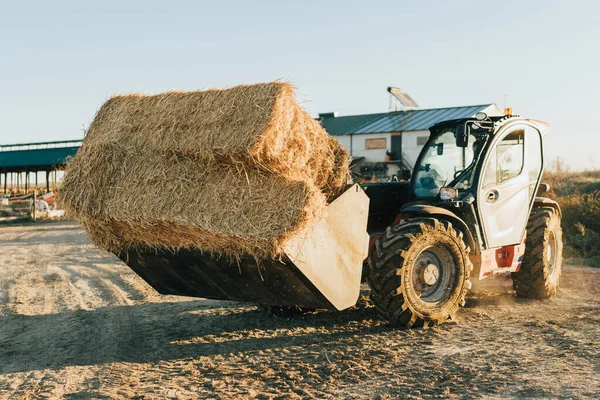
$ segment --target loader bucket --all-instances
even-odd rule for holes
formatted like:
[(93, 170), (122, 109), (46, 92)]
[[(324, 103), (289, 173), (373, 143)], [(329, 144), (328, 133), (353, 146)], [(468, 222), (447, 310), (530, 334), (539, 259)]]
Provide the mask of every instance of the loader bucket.
[(285, 256), (280, 260), (262, 260), (259, 264), (253, 258), (244, 258), (239, 263), (212, 256), (199, 250), (185, 249), (175, 251), (153, 248), (130, 250), (117, 254), (127, 265), (161, 294), (167, 294), (256, 303), (260, 304), (341, 310), (353, 306), (359, 297), (363, 262), (367, 255), (369, 239), (366, 229), (368, 214), (369, 200), (359, 185), (353, 185), (327, 206), (321, 220), (288, 242), (285, 247)]

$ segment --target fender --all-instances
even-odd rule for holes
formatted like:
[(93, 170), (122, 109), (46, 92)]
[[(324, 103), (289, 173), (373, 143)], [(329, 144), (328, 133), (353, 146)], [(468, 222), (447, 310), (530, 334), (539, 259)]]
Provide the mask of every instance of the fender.
[(481, 253), (480, 245), (475, 241), (469, 228), (465, 221), (454, 213), (444, 208), (430, 205), (411, 205), (401, 210), (401, 214), (407, 214), (411, 217), (435, 217), (449, 221), (457, 229), (463, 233), (464, 240), (471, 250), (472, 255)]
[(549, 198), (543, 197), (536, 197), (534, 201), (533, 209), (534, 208), (549, 207), (554, 208), (557, 212), (560, 218), (562, 219), (562, 212), (560, 208), (560, 205), (556, 201)]

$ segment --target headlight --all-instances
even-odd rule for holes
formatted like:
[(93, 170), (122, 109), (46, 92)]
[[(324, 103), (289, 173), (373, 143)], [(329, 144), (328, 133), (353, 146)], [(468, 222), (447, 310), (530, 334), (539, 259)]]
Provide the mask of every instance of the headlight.
[(458, 191), (456, 188), (450, 187), (444, 187), (440, 189), (440, 199), (444, 201), (451, 200), (455, 199), (458, 195)]
[(477, 114), (476, 112), (475, 118), (478, 120), (483, 120), (487, 119), (488, 116), (487, 115), (485, 112), (478, 112)]

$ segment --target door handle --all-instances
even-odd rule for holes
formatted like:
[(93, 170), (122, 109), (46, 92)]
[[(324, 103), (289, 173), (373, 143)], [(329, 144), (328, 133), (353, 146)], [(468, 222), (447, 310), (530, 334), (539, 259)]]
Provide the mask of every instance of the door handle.
[(495, 189), (491, 189), (493, 190), (488, 191), (486, 195), (486, 201), (489, 203), (493, 203), (497, 201), (499, 197), (499, 192)]

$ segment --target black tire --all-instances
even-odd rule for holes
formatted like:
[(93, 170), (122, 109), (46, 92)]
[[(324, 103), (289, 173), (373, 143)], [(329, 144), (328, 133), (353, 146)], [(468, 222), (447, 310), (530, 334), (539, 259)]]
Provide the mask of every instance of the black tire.
[[(469, 257), (470, 250), (463, 240), (463, 234), (453, 228), (450, 222), (429, 218), (421, 218), (388, 228), (385, 235), (377, 241), (369, 260), (370, 270), (368, 281), (371, 291), (371, 298), (380, 317), (396, 327), (426, 327), (436, 325), (454, 317), (459, 307), (464, 306), (466, 294), (471, 287), (470, 276), (473, 266)], [(438, 274), (434, 282), (425, 276), (426, 271), (432, 267)], [(430, 269), (428, 273), (432, 277)]]
[(563, 245), (562, 238), (561, 220), (557, 211), (552, 208), (533, 208), (527, 226), (526, 247), (522, 264), (518, 272), (512, 273), (513, 285), (515, 291), (518, 296), (532, 298), (550, 298), (556, 295), (558, 289), (562, 266), (562, 249)]
[(291, 317), (305, 314), (316, 310), (313, 308), (305, 308), (289, 306), (277, 306), (260, 304), (256, 306), (261, 310), (265, 311), (270, 314), (281, 317)]

